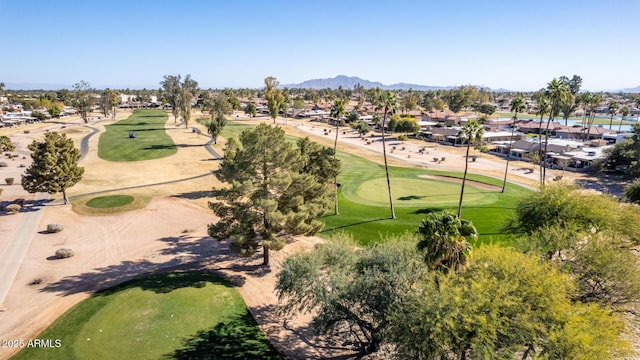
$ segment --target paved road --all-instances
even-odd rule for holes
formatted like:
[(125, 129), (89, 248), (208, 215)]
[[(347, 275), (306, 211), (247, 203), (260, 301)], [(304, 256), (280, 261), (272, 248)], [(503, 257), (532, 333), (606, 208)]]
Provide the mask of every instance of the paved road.
[[(16, 230), (10, 236), (6, 246), (0, 255), (0, 309), (12, 285), (30, 245), (35, 233), (36, 233), (44, 212), (44, 206), (38, 206), (30, 209), (22, 213), (22, 218), (18, 224)], [(51, 197), (46, 193), (37, 193), (33, 203), (42, 204)]]

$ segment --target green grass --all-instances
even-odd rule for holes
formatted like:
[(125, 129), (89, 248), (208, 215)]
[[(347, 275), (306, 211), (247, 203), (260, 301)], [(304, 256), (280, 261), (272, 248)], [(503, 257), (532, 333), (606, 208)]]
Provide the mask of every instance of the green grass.
[[(162, 110), (153, 109), (149, 110), (136, 110), (129, 118), (120, 121), (111, 125), (106, 125), (106, 132), (100, 135), (98, 150), (98, 156), (104, 160), (121, 162), (147, 160), (165, 157), (175, 154), (177, 149), (171, 138), (167, 134), (165, 130), (165, 124), (168, 119), (167, 113)], [(131, 132), (135, 133), (136, 138), (128, 138)]]
[(262, 334), (236, 289), (228, 282), (211, 274), (194, 272), (153, 275), (128, 282), (106, 291), (97, 293), (77, 305), (57, 320), (42, 333), (38, 335), (39, 339), (58, 339), (62, 342), (60, 348), (26, 348), (11, 359), (149, 359), (170, 358), (174, 359), (211, 358), (239, 359), (244, 358), (281, 359)]
[(90, 200), (86, 202), (86, 206), (94, 208), (110, 208), (122, 206), (126, 205), (134, 201), (134, 197), (129, 195), (109, 195), (107, 196), (97, 197)]
[[(419, 178), (420, 175), (439, 175), (462, 178), (461, 173), (398, 167), (389, 167), (396, 218), (391, 219), (384, 167), (361, 157), (339, 152), (338, 157), (342, 160), (343, 170), (337, 180), (341, 185), (339, 193), (340, 216), (328, 215), (320, 219), (326, 224), (319, 236), (328, 237), (341, 232), (351, 234), (361, 245), (382, 241), (387, 237), (400, 235), (407, 232), (414, 233), (420, 222), (429, 212), (447, 210), (456, 212), (460, 191), (460, 184), (441, 180)], [(505, 219), (513, 212), (516, 201), (531, 191), (516, 185), (507, 184), (505, 193), (495, 190), (480, 189), (468, 183), (465, 188), (462, 217), (473, 222), (480, 234), (479, 241), (483, 243), (506, 241), (511, 235), (499, 231)], [(468, 179), (492, 185), (501, 186), (501, 180), (474, 174), (469, 174)]]
[[(438, 175), (461, 178), (463, 173), (399, 167), (389, 167), (396, 215), (396, 219), (391, 220), (384, 167), (365, 158), (338, 151), (338, 157), (342, 162), (342, 171), (338, 178), (340, 184), (339, 197), (340, 216), (328, 215), (320, 218), (326, 225), (319, 235), (323, 237), (330, 237), (340, 233), (347, 233), (363, 245), (383, 241), (387, 237), (400, 235), (407, 232), (414, 233), (420, 222), (428, 212), (446, 210), (457, 212), (461, 184), (447, 181), (420, 178), (420, 175)], [(465, 187), (462, 217), (473, 222), (480, 234), (478, 241), (482, 243), (497, 243), (509, 240), (511, 234), (501, 232), (500, 229), (507, 217), (514, 211), (517, 200), (531, 191), (513, 184), (507, 184), (506, 191), (480, 189), (468, 183)], [(252, 126), (230, 121), (223, 131), (223, 137), (238, 137), (243, 130)], [(502, 180), (475, 174), (469, 174), (468, 179), (501, 187)], [(295, 141), (296, 137), (288, 136), (289, 141)], [(373, 152), (371, 156), (382, 156)]]

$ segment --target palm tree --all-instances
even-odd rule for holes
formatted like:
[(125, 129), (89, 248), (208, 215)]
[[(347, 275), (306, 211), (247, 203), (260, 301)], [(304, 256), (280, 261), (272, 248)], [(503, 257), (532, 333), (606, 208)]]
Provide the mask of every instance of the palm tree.
[(395, 93), (388, 91), (384, 91), (381, 95), (378, 101), (379, 103), (379, 107), (383, 109), (382, 130), (382, 139), (383, 153), (386, 177), (387, 182), (390, 205), (391, 214), (391, 218), (395, 220), (395, 214), (391, 189), (387, 158), (386, 151), (385, 134), (385, 130), (387, 114), (391, 113), (395, 113), (398, 104), (397, 99)]
[[(330, 115), (334, 120), (336, 124), (336, 130), (334, 145), (334, 159), (336, 158), (337, 150), (337, 144), (339, 131), (340, 117), (344, 115), (345, 111), (344, 100), (340, 99), (335, 99), (334, 104), (330, 112)], [(337, 188), (338, 190), (337, 181), (337, 176), (335, 182), (335, 215), (339, 215), (338, 197)]]
[[(550, 111), (550, 104), (547, 98), (540, 98), (538, 102), (538, 110), (536, 114), (541, 116), (540, 117), (538, 132), (538, 143), (539, 147), (538, 152), (541, 153), (542, 149), (542, 124), (544, 115)], [(542, 186), (542, 170), (543, 166), (542, 159), (541, 155), (538, 162), (540, 170), (539, 172), (540, 180), (540, 186)]]
[[(550, 101), (550, 106), (551, 104), (547, 126), (545, 132), (545, 146), (541, 161), (546, 164), (547, 150), (548, 146), (549, 128), (550, 124), (554, 119), (556, 113), (557, 113), (562, 102), (565, 101), (569, 93), (568, 87), (565, 83), (561, 82), (554, 78), (551, 82), (549, 82), (546, 89), (546, 93)], [(541, 169), (543, 170), (542, 181), (542, 185), (543, 187), (546, 179), (546, 165)]]
[(506, 163), (503, 184), (501, 192), (504, 193), (506, 185), (510, 155), (511, 148), (513, 140), (513, 137), (516, 126), (517, 117), (518, 113), (524, 111), (525, 107), (525, 103), (522, 97), (518, 96), (512, 100), (510, 109), (514, 114), (513, 119), (514, 121), (512, 125), (511, 132), (510, 140), (507, 155), (507, 161)]
[(464, 140), (466, 140), (467, 144), (465, 160), (465, 166), (458, 208), (457, 212), (457, 216), (460, 217), (463, 198), (464, 191), (466, 180), (468, 168), (469, 153), (470, 149), (471, 143), (482, 138), (484, 130), (476, 121), (470, 121), (462, 127), (458, 134), (458, 137)]
[(610, 125), (609, 130), (612, 130), (612, 127), (613, 117), (616, 113), (619, 107), (619, 103), (615, 101), (610, 101), (608, 107), (608, 111), (610, 115)]
[(589, 115), (587, 123), (587, 131), (585, 134), (584, 141), (588, 140), (591, 128), (593, 124), (595, 117), (596, 111), (598, 107), (603, 101), (603, 93), (595, 93), (591, 95), (589, 105)]
[(622, 130), (621, 129), (624, 118), (630, 114), (630, 110), (628, 106), (624, 106), (621, 110), (621, 115), (622, 115), (620, 120), (619, 129), (618, 131)]
[(429, 213), (426, 218), (422, 220), (418, 228), (419, 240), (417, 244), (417, 249), (424, 253), (424, 261), (431, 270), (438, 270), (446, 273), (450, 271), (457, 271), (461, 269), (466, 265), (471, 248), (468, 240), (477, 238), (477, 231), (470, 221), (462, 219), (447, 211), (440, 213)]

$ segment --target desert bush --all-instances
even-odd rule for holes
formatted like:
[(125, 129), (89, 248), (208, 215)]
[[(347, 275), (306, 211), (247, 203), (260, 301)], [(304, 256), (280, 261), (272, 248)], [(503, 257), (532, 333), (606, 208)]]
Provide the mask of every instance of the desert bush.
[(0, 167), (8, 167), (8, 164), (6, 162), (2, 161), (0, 161)]
[(32, 280), (29, 285), (38, 285), (43, 283), (45, 281), (41, 278), (37, 278), (33, 280)]
[(61, 248), (57, 250), (56, 249), (55, 256), (57, 259), (61, 259), (68, 258), (74, 256), (74, 252), (71, 249), (67, 248)]
[(47, 232), (50, 233), (56, 233), (61, 232), (64, 228), (62, 224), (54, 223), (47, 225)]
[(5, 181), (7, 185), (12, 185), (14, 182), (14, 178), (12, 177), (9, 177), (5, 178)]
[(21, 209), (22, 206), (18, 204), (11, 204), (6, 206), (6, 212), (9, 214), (14, 214), (18, 213)]
[(30, 132), (30, 130), (24, 130), (23, 133), (25, 134), (29, 134)]

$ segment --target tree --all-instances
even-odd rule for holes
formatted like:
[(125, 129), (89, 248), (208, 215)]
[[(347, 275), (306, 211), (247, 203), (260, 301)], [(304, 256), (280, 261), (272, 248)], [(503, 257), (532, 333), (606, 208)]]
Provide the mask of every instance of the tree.
[(115, 112), (115, 107), (119, 104), (118, 92), (107, 88), (102, 92), (100, 102), (100, 107), (105, 118), (111, 111)]
[(568, 123), (568, 119), (575, 110), (579, 103), (579, 99), (578, 94), (582, 83), (582, 79), (579, 75), (574, 75), (571, 79), (565, 76), (561, 76), (558, 80), (562, 83), (568, 88), (568, 93), (566, 97), (560, 104), (560, 109), (563, 114), (563, 117), (565, 121), (565, 127)]
[(293, 115), (293, 117), (297, 116), (303, 109), (304, 111), (305, 105), (304, 100), (301, 98), (296, 98), (293, 102), (292, 106), (295, 111), (295, 112)]
[[(344, 115), (345, 111), (344, 100), (340, 99), (335, 99), (333, 106), (330, 112), (330, 116), (334, 119), (336, 126), (335, 130), (334, 151), (334, 160), (337, 154), (337, 145), (338, 137), (339, 133), (340, 117)], [(339, 215), (338, 195), (338, 191), (337, 178), (335, 180), (335, 215)]]
[(541, 161), (546, 165), (542, 167), (542, 186), (545, 186), (546, 176), (546, 167), (547, 155), (549, 132), (549, 127), (559, 109), (562, 102), (565, 101), (569, 93), (567, 85), (554, 78), (551, 82), (548, 83), (546, 90), (546, 94), (550, 102), (550, 107), (549, 116), (545, 133), (545, 146)]
[(614, 145), (614, 146), (604, 150), (605, 158), (594, 164), (594, 167), (598, 168), (602, 171), (608, 171), (621, 172), (630, 178), (635, 178), (640, 177), (640, 124), (633, 124), (632, 129), (633, 135), (625, 140)]
[(206, 123), (207, 131), (214, 141), (214, 144), (217, 144), (217, 138), (220, 134), (222, 130), (226, 125), (227, 121), (226, 117), (221, 113), (216, 114), (212, 114), (210, 121)]
[(425, 270), (411, 241), (392, 241), (377, 244), (356, 250), (350, 241), (341, 238), (337, 240), (318, 245), (313, 252), (295, 254), (286, 259), (277, 278), (276, 291), (285, 313), (306, 312), (313, 313), (313, 327), (316, 333), (337, 335), (343, 341), (353, 342), (365, 354), (375, 352), (383, 341), (387, 340), (390, 326), (389, 314), (395, 306), (401, 306), (416, 282), (425, 275)]
[(613, 118), (614, 115), (616, 114), (619, 107), (619, 103), (616, 101), (610, 101), (607, 108), (608, 112), (610, 115), (610, 123), (609, 130), (612, 130)]
[(560, 359), (609, 359), (628, 354), (631, 350), (629, 343), (622, 339), (625, 324), (621, 319), (596, 306), (573, 303), (571, 297), (573, 286), (570, 278), (547, 263), (541, 263), (536, 256), (522, 254), (506, 247), (487, 245), (474, 252), (467, 270), (454, 276), (439, 278), (439, 285), (432, 279), (418, 283), (414, 292), (403, 301), (402, 305), (394, 307), (390, 317), (390, 337), (397, 347), (397, 352), (407, 359), (528, 359), (532, 357)]
[(192, 79), (191, 78), (190, 74), (187, 74), (184, 79), (181, 85), (180, 92), (180, 113), (184, 121), (185, 127), (188, 127), (188, 124), (191, 117), (192, 101), (197, 94), (198, 88), (198, 82)]
[(270, 76), (264, 79), (265, 87), (265, 96), (267, 100), (267, 106), (269, 110), (274, 123), (275, 124), (281, 105), (285, 101), (284, 96), (282, 90), (276, 88), (279, 84), (278, 80), (274, 77)]
[(208, 231), (210, 236), (222, 240), (230, 237), (232, 249), (244, 255), (249, 256), (256, 252), (261, 240), (263, 249), (264, 264), (269, 265), (269, 249), (278, 250), (285, 245), (285, 235), (316, 234), (324, 225), (315, 218), (324, 214), (330, 203), (331, 185), (340, 165), (339, 160), (334, 160), (331, 152), (318, 150), (306, 155), (327, 166), (326, 170), (313, 172), (305, 168), (304, 158), (299, 148), (295, 149), (285, 139), (284, 129), (263, 124), (242, 132), (238, 143), (232, 138), (227, 141), (224, 159), (215, 177), (231, 186), (214, 190), (218, 202), (210, 202), (209, 206), (220, 220), (216, 223), (209, 225)]
[(14, 151), (15, 150), (15, 146), (11, 141), (9, 137), (5, 135), (0, 135), (0, 152)]
[(539, 155), (537, 163), (539, 164), (540, 171), (539, 176), (540, 174), (540, 187), (544, 186), (543, 185), (543, 166), (542, 145), (542, 128), (543, 118), (545, 114), (549, 113), (551, 109), (550, 103), (547, 98), (541, 97), (538, 101), (538, 110), (536, 114), (540, 116), (538, 132)]
[(65, 134), (54, 132), (46, 132), (44, 141), (40, 142), (34, 140), (28, 147), (32, 152), (31, 157), (33, 162), (22, 177), (22, 184), (24, 189), (30, 193), (42, 192), (46, 192), (50, 194), (62, 193), (65, 205), (69, 203), (66, 190), (80, 181), (84, 172), (84, 168), (77, 165), (81, 155), (80, 151), (74, 147), (73, 140), (67, 138)]
[(395, 213), (391, 188), (390, 181), (386, 151), (385, 134), (385, 124), (387, 117), (389, 113), (394, 114), (397, 108), (397, 99), (395, 94), (389, 91), (384, 91), (381, 95), (378, 101), (379, 105), (378, 106), (383, 109), (382, 130), (382, 143), (384, 163), (389, 197), (391, 215), (391, 219), (395, 219)]
[(165, 75), (164, 80), (160, 82), (163, 90), (164, 101), (171, 105), (172, 109), (172, 113), (174, 116), (174, 123), (177, 122), (177, 118), (180, 113), (182, 97), (181, 96), (181, 75)]
[(469, 152), (471, 145), (471, 143), (481, 139), (485, 130), (475, 121), (470, 121), (462, 127), (457, 136), (465, 141), (466, 141), (467, 147), (466, 146), (465, 166), (462, 183), (460, 196), (457, 213), (457, 216), (460, 217), (467, 174), (468, 170)]
[(519, 113), (525, 110), (525, 104), (524, 99), (520, 96), (516, 96), (512, 101), (510, 105), (510, 111), (514, 113), (513, 119), (513, 123), (511, 127), (511, 134), (508, 148), (507, 152), (504, 178), (502, 187), (501, 192), (504, 193), (506, 186), (506, 184), (510, 159), (511, 148), (513, 141), (513, 136), (515, 131), (517, 118), (518, 114)]
[(88, 123), (88, 116), (91, 112), (93, 107), (95, 98), (91, 95), (91, 85), (85, 81), (81, 81), (73, 85), (73, 92), (71, 101), (72, 105), (78, 112), (85, 123)]
[(617, 131), (621, 131), (621, 128), (625, 117), (626, 117), (630, 114), (630, 110), (628, 106), (624, 106), (621, 110), (621, 117), (619, 125), (619, 130)]
[(640, 178), (638, 179), (624, 187), (624, 199), (629, 202), (637, 204), (640, 204)]
[(493, 115), (491, 114), (495, 113), (496, 107), (495, 105), (489, 104), (481, 104), (477, 107), (477, 111), (488, 116)]
[(371, 126), (366, 122), (362, 120), (361, 120), (357, 122), (357, 123), (354, 127), (354, 128), (358, 133), (360, 136), (361, 137), (365, 135), (371, 131)]
[(444, 210), (442, 213), (429, 213), (425, 219), (421, 223), (418, 228), (419, 239), (417, 245), (418, 251), (424, 253), (424, 261), (430, 270), (435, 270), (447, 273), (450, 271), (455, 272), (462, 269), (466, 266), (468, 257), (471, 250), (471, 246), (468, 240), (476, 240), (478, 232), (469, 220), (462, 219)]

